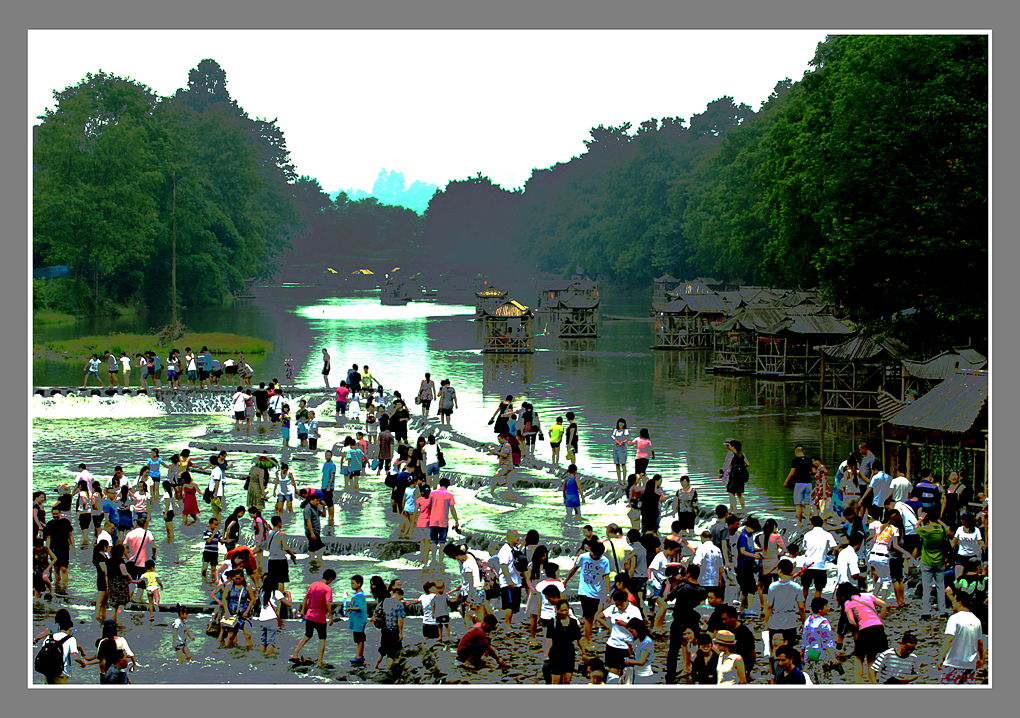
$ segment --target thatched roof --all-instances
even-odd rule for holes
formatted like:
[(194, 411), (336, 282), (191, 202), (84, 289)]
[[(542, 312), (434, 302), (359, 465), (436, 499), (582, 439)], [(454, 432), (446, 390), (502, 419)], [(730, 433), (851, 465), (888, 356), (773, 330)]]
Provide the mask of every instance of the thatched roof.
[(967, 348), (964, 354), (957, 350), (949, 350), (923, 362), (904, 360), (902, 364), (909, 375), (918, 378), (932, 380), (944, 380), (958, 370), (982, 370), (986, 368), (988, 363), (987, 358), (974, 350)]
[(892, 339), (874, 340), (859, 334), (839, 344), (820, 347), (820, 351), (826, 358), (847, 361), (863, 361), (880, 357), (884, 358), (901, 359), (906, 355), (907, 348), (903, 343)]
[(598, 306), (600, 302), (599, 297), (586, 297), (582, 295), (571, 293), (567, 293), (558, 297), (558, 304), (564, 308), (573, 309), (590, 309)]
[(490, 310), (486, 310), (485, 314), (489, 316), (508, 318), (516, 318), (533, 315), (530, 308), (521, 304), (515, 300), (509, 300)]
[(743, 329), (758, 332), (770, 327), (787, 318), (789, 314), (785, 308), (755, 306), (750, 307), (743, 307), (727, 319), (714, 325), (713, 328), (719, 331), (729, 331)]
[(986, 371), (956, 371), (930, 391), (902, 408), (889, 422), (895, 426), (959, 433), (965, 433), (982, 427), (977, 425), (988, 402), (988, 376)]
[(761, 331), (761, 333), (771, 335), (785, 334), (783, 333), (802, 335), (848, 335), (854, 332), (850, 326), (830, 314), (790, 314), (785, 318)]

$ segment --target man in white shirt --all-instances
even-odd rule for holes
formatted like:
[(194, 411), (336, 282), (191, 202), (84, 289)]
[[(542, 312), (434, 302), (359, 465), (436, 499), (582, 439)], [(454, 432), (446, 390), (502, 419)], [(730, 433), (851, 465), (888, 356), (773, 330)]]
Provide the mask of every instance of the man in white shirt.
[(721, 572), (723, 561), (722, 551), (713, 543), (711, 531), (706, 530), (701, 533), (702, 542), (691, 559), (691, 563), (700, 567), (699, 585), (709, 588), (722, 588), (722, 581)]
[(868, 505), (867, 501), (870, 496), (874, 506), (883, 507), (891, 492), (892, 477), (884, 471), (880, 460), (876, 459), (873, 463), (874, 472), (870, 478), (869, 485), (862, 498), (862, 505)]
[(940, 683), (945, 684), (974, 684), (979, 682), (977, 672), (984, 666), (984, 645), (982, 628), (979, 618), (959, 599), (970, 594), (954, 594), (952, 600), (956, 611), (947, 621), (940, 662), (941, 674)]
[(893, 479), (890, 486), (890, 495), (893, 500), (897, 502), (905, 501), (908, 498), (913, 486), (909, 479), (901, 475)]
[(612, 595), (613, 603), (597, 616), (597, 621), (609, 628), (609, 636), (607, 640), (604, 663), (608, 672), (607, 683), (613, 683), (618, 681), (624, 667), (624, 661), (628, 655), (628, 647), (635, 641), (625, 626), (632, 618), (642, 619), (640, 610), (629, 602), (627, 592), (623, 591), (617, 591)]
[(517, 530), (510, 530), (506, 536), (506, 541), (500, 549), (497, 555), (499, 564), (499, 582), (501, 593), (502, 608), (504, 612), (504, 619), (507, 626), (511, 626), (513, 614), (520, 612), (521, 596), (521, 587), (523, 583), (523, 578), (520, 570), (516, 565), (516, 559), (524, 554), (517, 549), (521, 539)]
[(805, 534), (803, 538), (804, 563), (806, 567), (802, 579), (803, 592), (806, 599), (811, 586), (814, 585), (814, 598), (820, 598), (825, 587), (827, 579), (827, 570), (829, 554), (836, 549), (838, 545), (834, 536), (823, 528), (823, 519), (816, 515), (810, 518), (812, 529)]
[[(859, 591), (859, 581), (861, 577), (859, 553), (863, 537), (860, 533), (853, 533), (837, 555), (836, 566), (837, 576), (836, 585), (848, 584)], [(837, 624), (837, 636), (835, 644), (837, 651), (841, 650), (845, 636), (849, 633), (849, 625), (841, 602), (839, 608), (839, 618)]]
[(218, 457), (214, 455), (209, 458), (212, 465), (210, 476), (210, 480), (207, 488), (212, 494), (211, 507), (214, 517), (219, 519), (222, 511), (225, 479), (224, 472), (218, 461)]
[(81, 657), (77, 641), (73, 635), (73, 622), (69, 625), (58, 618), (58, 622), (60, 630), (54, 633), (49, 637), (60, 645), (63, 658), (63, 667), (61, 673), (55, 676), (46, 676), (46, 684), (68, 684), (71, 673), (71, 661), (72, 657), (83, 669), (88, 665)]
[(85, 480), (87, 485), (91, 491), (92, 482), (94, 479), (93, 475), (87, 470), (87, 465), (83, 463), (78, 464), (79, 472), (76, 478), (76, 483)]

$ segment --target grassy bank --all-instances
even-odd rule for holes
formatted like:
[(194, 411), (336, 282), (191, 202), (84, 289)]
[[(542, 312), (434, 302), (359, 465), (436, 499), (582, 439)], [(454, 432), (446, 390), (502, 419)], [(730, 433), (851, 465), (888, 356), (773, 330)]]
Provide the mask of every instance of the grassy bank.
[(101, 357), (104, 349), (118, 354), (125, 353), (131, 356), (149, 350), (157, 351), (165, 357), (171, 347), (183, 351), (187, 345), (197, 350), (206, 345), (214, 355), (236, 355), (240, 353), (253, 356), (263, 355), (272, 349), (272, 343), (258, 338), (226, 333), (202, 333), (186, 332), (184, 336), (168, 345), (159, 345), (154, 335), (121, 333), (108, 335), (86, 336), (73, 339), (46, 342), (34, 345), (33, 352), (36, 358), (73, 362), (85, 361), (93, 352)]
[(35, 311), (33, 314), (33, 324), (40, 326), (55, 326), (70, 325), (77, 321), (76, 317), (72, 315), (53, 311)]

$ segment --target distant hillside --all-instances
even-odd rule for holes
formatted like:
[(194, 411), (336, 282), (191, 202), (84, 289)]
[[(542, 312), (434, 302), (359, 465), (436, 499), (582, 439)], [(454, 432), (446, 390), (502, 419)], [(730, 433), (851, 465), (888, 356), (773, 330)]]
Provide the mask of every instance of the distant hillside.
[[(379, 174), (370, 192), (356, 189), (340, 189), (353, 200), (375, 197), (381, 203), (409, 208), (420, 214), (424, 213), (433, 194), (438, 190), (438, 186), (416, 181), (407, 187), (405, 177), (401, 172), (382, 169)], [(331, 199), (335, 199), (339, 192), (331, 193)]]

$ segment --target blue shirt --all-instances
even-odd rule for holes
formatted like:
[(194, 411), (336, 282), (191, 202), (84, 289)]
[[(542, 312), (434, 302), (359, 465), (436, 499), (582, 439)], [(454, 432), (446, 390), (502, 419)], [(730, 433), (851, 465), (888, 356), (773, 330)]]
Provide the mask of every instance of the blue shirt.
[[(742, 530), (738, 539), (738, 550), (743, 549), (751, 553), (753, 553), (757, 551), (753, 536), (746, 531)], [(759, 560), (738, 553), (737, 566), (750, 566), (760, 570), (761, 565)]]
[(147, 461), (149, 469), (149, 473), (150, 477), (158, 479), (160, 476), (161, 460), (157, 458), (158, 459), (151, 459)]
[(334, 462), (331, 460), (324, 463), (321, 470), (322, 474), (321, 489), (324, 490), (332, 490), (334, 479), (335, 481), (336, 466)]
[(108, 514), (110, 522), (116, 525), (118, 522), (119, 511), (117, 505), (108, 499), (104, 499), (103, 508), (104, 513)]
[(359, 611), (354, 611), (349, 614), (349, 627), (352, 632), (364, 632), (368, 622), (367, 609), (367, 602), (364, 593), (358, 590), (349, 600), (349, 606), (360, 609)]

